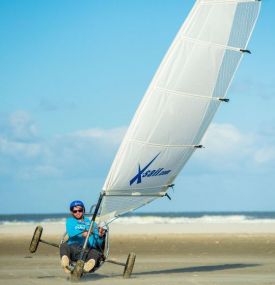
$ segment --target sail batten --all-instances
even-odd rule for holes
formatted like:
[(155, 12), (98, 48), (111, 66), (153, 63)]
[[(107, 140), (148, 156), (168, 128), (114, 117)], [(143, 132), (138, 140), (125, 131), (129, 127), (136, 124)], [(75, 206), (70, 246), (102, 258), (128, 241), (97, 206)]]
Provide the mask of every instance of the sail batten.
[(201, 147), (200, 143), (207, 129), (222, 101), (226, 101), (226, 94), (245, 52), (260, 10), (260, 2), (251, 0), (197, 0), (194, 6), (176, 36), (159, 67), (140, 104), (123, 140), (111, 167), (103, 188), (106, 194), (103, 199), (100, 218), (107, 221), (140, 207), (164, 195), (179, 173), (196, 149)]
[(237, 52), (243, 52), (241, 51), (245, 48), (243, 47), (237, 47), (228, 45), (224, 45), (208, 41), (204, 40), (195, 39), (187, 36), (181, 36), (182, 40), (191, 42), (206, 46), (209, 46), (219, 48), (226, 50), (231, 50)]
[(198, 94), (194, 94), (182, 92), (174, 90), (167, 89), (159, 87), (157, 87), (155, 88), (161, 91), (164, 91), (167, 97), (168, 95), (181, 96), (186, 96), (199, 98), (211, 100), (220, 100), (221, 97), (211, 96), (203, 96)]
[(129, 142), (133, 142), (134, 143), (146, 145), (156, 147), (161, 147), (170, 148), (168, 147), (177, 148), (198, 148), (198, 145), (190, 145), (184, 144), (186, 145), (181, 144), (183, 145), (162, 144), (152, 143), (145, 141), (133, 139), (129, 139)]

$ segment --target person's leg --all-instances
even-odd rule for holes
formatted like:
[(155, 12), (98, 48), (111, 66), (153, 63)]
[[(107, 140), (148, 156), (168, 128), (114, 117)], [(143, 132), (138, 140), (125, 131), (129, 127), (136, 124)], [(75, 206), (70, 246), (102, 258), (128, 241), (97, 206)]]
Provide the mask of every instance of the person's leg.
[(60, 257), (64, 256), (65, 255), (69, 257), (70, 257), (70, 246), (66, 243), (62, 243), (60, 246)]
[(61, 261), (61, 265), (63, 268), (65, 272), (66, 273), (70, 273), (70, 271), (66, 268), (69, 266), (70, 260), (70, 246), (66, 243), (64, 243), (60, 245), (60, 253)]
[(70, 258), (72, 261), (76, 261), (79, 260), (81, 251), (82, 250), (82, 246), (77, 244), (74, 244), (70, 246), (70, 254), (71, 252)]
[(84, 261), (85, 259), (84, 270), (85, 272), (89, 272), (93, 269), (99, 265), (102, 257), (102, 253), (99, 251), (95, 249), (90, 249), (87, 251)]
[(91, 259), (91, 258), (95, 260), (96, 261), (96, 265), (98, 265), (101, 260), (103, 255), (99, 250), (95, 249), (90, 249), (88, 253), (87, 259)]

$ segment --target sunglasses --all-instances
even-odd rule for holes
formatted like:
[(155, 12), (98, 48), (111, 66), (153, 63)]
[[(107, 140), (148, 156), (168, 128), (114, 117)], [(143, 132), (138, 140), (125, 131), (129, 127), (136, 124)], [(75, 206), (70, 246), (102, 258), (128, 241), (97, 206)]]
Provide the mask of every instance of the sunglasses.
[(83, 211), (83, 209), (77, 209), (79, 210), (75, 210), (71, 211), (75, 214), (76, 213), (82, 213)]

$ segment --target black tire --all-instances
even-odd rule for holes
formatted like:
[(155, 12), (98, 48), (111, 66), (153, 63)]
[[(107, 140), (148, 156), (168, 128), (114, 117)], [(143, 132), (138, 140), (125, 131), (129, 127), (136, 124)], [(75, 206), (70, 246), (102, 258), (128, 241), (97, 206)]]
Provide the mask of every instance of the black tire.
[(29, 251), (32, 253), (36, 252), (38, 246), (40, 241), (41, 236), (43, 231), (43, 227), (41, 226), (37, 226), (35, 230), (29, 247)]
[(130, 278), (132, 273), (136, 257), (136, 254), (132, 252), (130, 253), (129, 253), (126, 263), (123, 274), (123, 278), (128, 279), (126, 278)]
[(74, 282), (78, 282), (83, 274), (84, 262), (83, 260), (78, 260), (76, 263), (74, 268), (72, 272), (71, 273), (71, 281)]

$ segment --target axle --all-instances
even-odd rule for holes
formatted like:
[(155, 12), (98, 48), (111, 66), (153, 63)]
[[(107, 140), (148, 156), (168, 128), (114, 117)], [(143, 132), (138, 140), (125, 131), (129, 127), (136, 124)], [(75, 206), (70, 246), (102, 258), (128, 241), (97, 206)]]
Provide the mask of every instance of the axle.
[(41, 242), (45, 244), (53, 246), (58, 248), (61, 246), (55, 243), (50, 242), (40, 239), (40, 243)]

